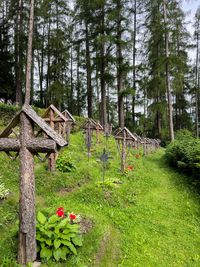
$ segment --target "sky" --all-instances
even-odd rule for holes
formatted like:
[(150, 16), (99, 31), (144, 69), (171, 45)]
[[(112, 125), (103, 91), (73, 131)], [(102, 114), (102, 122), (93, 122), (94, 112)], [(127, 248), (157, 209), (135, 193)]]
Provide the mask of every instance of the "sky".
[[(198, 0), (183, 0), (182, 7), (183, 9), (186, 14), (187, 29), (192, 36), (194, 32), (194, 27), (193, 27), (195, 16), (195, 12), (196, 14), (197, 9), (200, 5), (200, 1)], [(194, 50), (190, 50), (188, 54), (192, 61), (194, 60), (195, 56), (195, 52)]]

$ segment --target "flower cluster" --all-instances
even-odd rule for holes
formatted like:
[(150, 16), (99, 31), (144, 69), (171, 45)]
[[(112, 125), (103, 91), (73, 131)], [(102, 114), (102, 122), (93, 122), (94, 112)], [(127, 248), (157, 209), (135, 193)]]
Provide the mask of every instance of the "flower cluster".
[(134, 167), (130, 165), (130, 166), (127, 167), (127, 171), (133, 171), (134, 169)]
[(66, 218), (68, 217), (70, 222), (72, 223), (76, 223), (74, 222), (78, 223), (80, 220), (80, 215), (76, 215), (72, 212), (73, 213), (69, 213), (69, 214), (64, 212), (64, 208), (63, 207), (59, 207), (59, 209), (58, 207), (56, 213), (58, 217)]

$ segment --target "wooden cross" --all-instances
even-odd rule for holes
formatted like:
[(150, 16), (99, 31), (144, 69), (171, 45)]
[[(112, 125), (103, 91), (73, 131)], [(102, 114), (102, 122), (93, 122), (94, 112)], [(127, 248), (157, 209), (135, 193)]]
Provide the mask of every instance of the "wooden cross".
[(91, 150), (92, 136), (93, 131), (96, 130), (96, 124), (93, 120), (88, 118), (86, 122), (84, 124), (82, 128), (84, 129), (85, 133), (85, 139), (87, 148), (88, 158), (88, 160), (91, 154)]
[(70, 112), (66, 109), (62, 112), (62, 113), (67, 120), (68, 121), (64, 124), (64, 128), (65, 127), (63, 131), (64, 131), (65, 134), (66, 132), (66, 139), (68, 142), (68, 144), (70, 140), (70, 136), (71, 130), (76, 123), (74, 118)]
[[(54, 130), (60, 135), (64, 137), (65, 136), (66, 128), (66, 124), (67, 120), (65, 117), (54, 105), (50, 105), (45, 112), (42, 117), (50, 126), (50, 127)], [(51, 154), (48, 159), (48, 170), (52, 172), (54, 172), (56, 168), (56, 153), (51, 153)]]
[[(131, 142), (133, 143), (137, 141), (137, 138), (125, 127), (123, 128), (118, 130), (115, 135), (114, 137), (117, 142), (118, 146), (118, 149), (121, 154), (121, 171), (124, 172), (126, 168), (126, 161), (128, 153), (127, 152), (127, 148), (129, 143)], [(121, 144), (121, 148), (120, 146)]]
[[(11, 151), (16, 152), (20, 157), (20, 189), (19, 212), (20, 216), (19, 220), (20, 224), (19, 229), (19, 236), (18, 259), (19, 263), (23, 264), (34, 261), (36, 258), (36, 239), (35, 216), (35, 189), (34, 166), (34, 155), (38, 155), (38, 153), (46, 153), (48, 154), (57, 152), (62, 147), (67, 145), (67, 142), (54, 131), (51, 128), (43, 119), (39, 117), (33, 109), (28, 105), (24, 105), (22, 109), (13, 119), (7, 127), (0, 135), (0, 151), (5, 151), (9, 156)], [(20, 127), (19, 135), (17, 138), (12, 136), (13, 132), (16, 133), (13, 129), (19, 125)], [(39, 127), (39, 132), (43, 132), (47, 138), (41, 137), (35, 137), (39, 134), (34, 130)]]
[(101, 133), (104, 129), (102, 125), (101, 125), (99, 121), (96, 122), (95, 120), (91, 119), (90, 119), (94, 124), (96, 127), (96, 141), (98, 144), (100, 140), (99, 139), (100, 131)]

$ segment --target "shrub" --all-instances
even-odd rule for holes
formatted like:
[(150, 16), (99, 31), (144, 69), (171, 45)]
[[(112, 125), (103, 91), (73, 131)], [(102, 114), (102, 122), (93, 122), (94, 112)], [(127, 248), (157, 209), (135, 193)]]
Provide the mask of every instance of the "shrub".
[(71, 161), (71, 157), (69, 153), (67, 154), (63, 154), (59, 155), (58, 160), (57, 158), (56, 165), (57, 169), (61, 172), (70, 172), (76, 169), (76, 167), (72, 160)]
[(170, 164), (182, 170), (193, 174), (197, 177), (200, 178), (200, 140), (193, 137), (192, 136), (189, 131), (180, 131), (177, 135), (177, 136), (174, 142), (173, 142), (169, 145), (168, 146), (166, 150), (166, 157)]
[(56, 214), (49, 217), (49, 218), (45, 216), (42, 212), (38, 212), (37, 217), (37, 221), (36, 230), (37, 228), (36, 236), (38, 251), (41, 259), (47, 260), (52, 259), (58, 261), (62, 260), (66, 260), (68, 255), (73, 254), (77, 255), (77, 251), (76, 247), (82, 246), (82, 237), (80, 234), (80, 227), (78, 223), (78, 216), (72, 213), (66, 215), (63, 208), (58, 208)]

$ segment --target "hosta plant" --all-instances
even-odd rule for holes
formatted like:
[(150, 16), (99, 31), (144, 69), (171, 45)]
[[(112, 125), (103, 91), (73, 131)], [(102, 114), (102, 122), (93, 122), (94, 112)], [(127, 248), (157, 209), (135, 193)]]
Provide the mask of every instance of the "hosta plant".
[(77, 255), (77, 247), (82, 246), (82, 237), (80, 234), (79, 217), (72, 213), (67, 215), (62, 207), (58, 208), (56, 214), (49, 217), (45, 216), (42, 212), (38, 212), (37, 217), (37, 223), (36, 228), (37, 230), (36, 235), (38, 251), (41, 259), (46, 260), (53, 259), (56, 261), (65, 261), (68, 255), (73, 254)]

